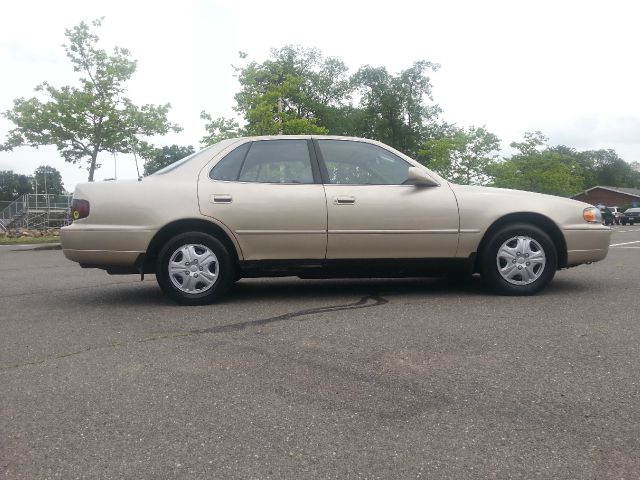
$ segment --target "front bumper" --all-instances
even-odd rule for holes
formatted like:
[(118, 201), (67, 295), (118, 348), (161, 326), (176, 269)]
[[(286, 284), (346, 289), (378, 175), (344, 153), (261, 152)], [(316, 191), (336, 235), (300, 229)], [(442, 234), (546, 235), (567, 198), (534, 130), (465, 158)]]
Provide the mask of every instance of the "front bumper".
[(592, 225), (577, 226), (564, 229), (563, 230), (567, 246), (567, 267), (599, 261), (605, 258), (608, 253), (610, 242), (611, 228), (596, 224)]

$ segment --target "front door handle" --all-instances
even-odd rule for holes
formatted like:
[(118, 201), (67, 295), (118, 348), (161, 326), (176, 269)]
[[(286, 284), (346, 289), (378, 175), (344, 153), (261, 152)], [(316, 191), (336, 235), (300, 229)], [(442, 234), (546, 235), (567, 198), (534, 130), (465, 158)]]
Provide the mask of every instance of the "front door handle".
[(228, 194), (212, 194), (214, 195), (210, 195), (210, 202), (213, 203), (232, 203), (232, 196)]
[(356, 199), (352, 196), (336, 196), (338, 197), (334, 197), (334, 204), (339, 205), (350, 205), (355, 204)]

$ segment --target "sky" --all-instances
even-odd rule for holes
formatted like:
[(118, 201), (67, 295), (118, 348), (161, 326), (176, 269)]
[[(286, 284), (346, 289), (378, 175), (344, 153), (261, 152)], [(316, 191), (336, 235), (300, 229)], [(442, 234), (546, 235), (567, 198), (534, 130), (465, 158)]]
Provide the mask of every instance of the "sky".
[[(33, 96), (34, 87), (45, 80), (56, 86), (74, 84), (77, 78), (61, 46), (65, 41), (64, 30), (84, 20), (106, 17), (99, 32), (102, 48), (111, 49), (115, 44), (130, 49), (139, 66), (129, 85), (128, 96), (136, 103), (172, 104), (168, 119), (183, 126), (182, 132), (152, 139), (158, 145), (199, 145), (205, 126), (199, 115), (203, 109), (216, 116), (233, 116), (234, 94), (240, 89), (231, 66), (239, 63), (238, 51), (248, 52), (250, 60), (263, 61), (269, 56), (269, 49), (291, 44), (319, 48), (325, 56), (339, 56), (353, 72), (362, 65), (383, 66), (394, 74), (422, 58), (442, 65), (431, 77), (435, 102), (443, 109), (442, 119), (463, 126), (485, 126), (502, 140), (503, 153), (508, 153), (510, 142), (521, 139), (524, 131), (542, 130), (551, 145), (564, 144), (579, 150), (613, 148), (625, 161), (640, 161), (640, 56), (639, 4), (630, 0), (573, 1), (569, 0), (447, 1), (321, 1), (153, 1), (24, 0), (4, 3), (0, 24), (0, 112), (11, 108), (14, 98)], [(49, 164), (61, 171), (67, 191), (88, 178), (87, 169), (64, 162), (54, 147), (22, 148), (0, 153), (0, 168), (30, 175), (40, 165)], [(136, 168), (133, 156), (103, 154), (96, 178), (136, 178)], [(0, 117), (0, 143), (14, 124)]]

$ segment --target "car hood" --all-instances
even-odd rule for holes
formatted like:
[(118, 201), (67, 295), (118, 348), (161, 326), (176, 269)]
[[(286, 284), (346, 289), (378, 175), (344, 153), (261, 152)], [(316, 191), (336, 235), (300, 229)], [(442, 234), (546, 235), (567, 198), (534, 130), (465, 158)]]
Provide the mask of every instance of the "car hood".
[(506, 215), (521, 213), (530, 213), (542, 215), (548, 218), (561, 228), (569, 228), (588, 225), (583, 219), (583, 210), (592, 206), (586, 203), (552, 195), (508, 189), (450, 184), (450, 186), (457, 198), (460, 214), (461, 228), (478, 228), (482, 225), (487, 225)]
[(555, 205), (560, 205), (581, 206), (584, 208), (593, 206), (587, 203), (563, 197), (546, 194), (519, 190), (491, 187), (464, 185), (450, 184), (453, 191), (457, 194), (463, 195), (482, 196), (486, 195), (497, 198), (504, 198), (523, 199), (527, 201), (533, 201), (543, 203), (549, 203)]

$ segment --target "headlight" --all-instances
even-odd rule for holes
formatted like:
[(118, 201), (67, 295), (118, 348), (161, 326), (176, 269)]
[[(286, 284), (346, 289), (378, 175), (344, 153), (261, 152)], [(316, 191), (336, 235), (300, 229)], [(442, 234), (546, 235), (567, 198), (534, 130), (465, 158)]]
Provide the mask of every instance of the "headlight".
[(584, 220), (590, 223), (602, 223), (602, 215), (600, 211), (597, 207), (588, 207), (583, 210), (583, 216)]

